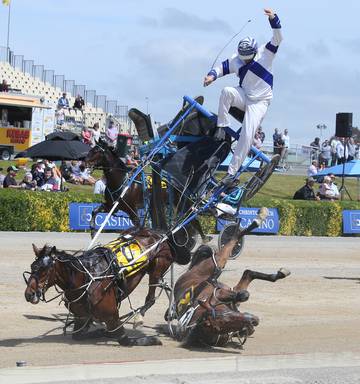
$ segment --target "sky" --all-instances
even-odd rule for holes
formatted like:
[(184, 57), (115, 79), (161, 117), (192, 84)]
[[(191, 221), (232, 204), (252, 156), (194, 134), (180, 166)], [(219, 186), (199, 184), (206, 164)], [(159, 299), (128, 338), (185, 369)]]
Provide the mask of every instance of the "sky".
[[(275, 10), (281, 20), (284, 39), (274, 61), (274, 97), (262, 125), (269, 140), (275, 127), (282, 131), (287, 128), (294, 143), (308, 144), (321, 132), (315, 127), (322, 123), (328, 127), (323, 134), (323, 139), (335, 133), (335, 117), (337, 112), (353, 112), (353, 126), (360, 127), (360, 28), (359, 24), (360, 0), (344, 0), (340, 2), (321, 0), (286, 1), (282, 0), (220, 1), (126, 0), (61, 0), (12, 0), (10, 46), (16, 54), (20, 54), (80, 84), (84, 84), (120, 104), (146, 111), (147, 106), (154, 121), (166, 122), (172, 119), (181, 105), (183, 95), (204, 95), (206, 108), (216, 113), (219, 95), (223, 86), (237, 86), (238, 79), (234, 74), (219, 79), (209, 87), (203, 88), (202, 81), (220, 51), (246, 23), (244, 31), (233, 40), (220, 56), (219, 63), (235, 52), (240, 37), (252, 36), (261, 44), (270, 40), (272, 32), (262, 8), (270, 7)], [(0, 45), (6, 46), (7, 22), (7, 7), (0, 5)]]

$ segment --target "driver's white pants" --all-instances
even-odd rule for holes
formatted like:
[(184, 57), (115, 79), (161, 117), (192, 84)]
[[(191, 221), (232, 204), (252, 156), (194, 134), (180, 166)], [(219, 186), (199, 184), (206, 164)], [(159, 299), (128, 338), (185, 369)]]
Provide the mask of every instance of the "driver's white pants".
[(235, 175), (245, 159), (253, 142), (256, 131), (260, 125), (267, 111), (269, 104), (269, 100), (252, 101), (247, 98), (242, 88), (240, 87), (225, 87), (222, 91), (220, 96), (218, 112), (218, 127), (230, 127), (230, 118), (229, 109), (233, 106), (245, 112), (244, 118), (240, 135), (231, 161), (228, 170), (228, 174)]

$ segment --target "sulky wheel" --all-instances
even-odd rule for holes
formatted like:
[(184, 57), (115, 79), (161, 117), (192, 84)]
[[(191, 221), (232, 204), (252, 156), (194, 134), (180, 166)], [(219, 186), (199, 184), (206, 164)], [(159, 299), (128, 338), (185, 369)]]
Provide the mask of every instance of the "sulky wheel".
[(274, 155), (270, 162), (258, 170), (250, 179), (245, 186), (245, 190), (242, 200), (246, 201), (250, 199), (261, 189), (268, 179), (272, 174), (275, 168), (278, 164), (280, 160), (280, 155)]
[[(220, 249), (226, 244), (230, 241), (234, 233), (234, 232), (238, 230), (238, 224), (234, 222), (225, 225), (222, 231), (220, 232), (218, 242), (219, 249)], [(245, 240), (244, 236), (243, 236), (239, 238), (237, 243), (234, 248), (229, 258), (233, 260), (240, 256), (241, 253), (244, 245)]]

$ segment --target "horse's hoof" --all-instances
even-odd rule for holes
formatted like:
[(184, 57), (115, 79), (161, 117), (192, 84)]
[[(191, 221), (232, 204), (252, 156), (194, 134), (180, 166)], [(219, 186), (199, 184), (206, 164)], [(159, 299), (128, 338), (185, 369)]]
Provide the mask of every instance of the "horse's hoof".
[(119, 340), (118, 338), (118, 341), (121, 346), (131, 346), (135, 345), (134, 341), (136, 341), (132, 338), (130, 338), (126, 335), (122, 336)]
[(139, 312), (134, 318), (133, 329), (141, 328), (143, 326), (144, 322), (144, 318)]
[(202, 238), (202, 243), (205, 244), (209, 243), (213, 238), (214, 237), (210, 236), (206, 235), (208, 236), (204, 236), (204, 238)]
[(278, 273), (282, 275), (281, 278), (284, 278), (290, 275), (291, 273), (288, 269), (284, 268), (280, 268), (278, 272)]
[(141, 337), (134, 340), (135, 341), (134, 345), (139, 346), (147, 346), (162, 345), (162, 343), (160, 339), (156, 336), (143, 336), (145, 337)]

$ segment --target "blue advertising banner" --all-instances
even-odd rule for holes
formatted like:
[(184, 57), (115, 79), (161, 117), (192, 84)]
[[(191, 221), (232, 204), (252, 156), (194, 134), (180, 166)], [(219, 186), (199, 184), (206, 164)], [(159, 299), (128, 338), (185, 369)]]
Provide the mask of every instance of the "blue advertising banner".
[(344, 210), (343, 213), (343, 233), (346, 234), (360, 234), (360, 210)]
[[(69, 225), (71, 230), (88, 230), (90, 227), (90, 223), (92, 211), (101, 204), (95, 203), (69, 203)], [(121, 230), (129, 228), (133, 225), (130, 219), (127, 214), (122, 211), (119, 211), (111, 217), (105, 227), (106, 230)], [(99, 228), (105, 219), (107, 213), (99, 213), (96, 218), (95, 225), (96, 223), (96, 228)], [(140, 217), (142, 216), (142, 212), (140, 212)]]
[[(274, 234), (278, 233), (279, 229), (279, 219), (278, 210), (275, 208), (269, 208), (269, 215), (264, 221), (261, 226), (253, 231), (255, 233), (261, 233)], [(240, 227), (244, 229), (254, 220), (257, 215), (259, 208), (253, 208), (241, 207), (239, 211), (239, 217), (241, 218)], [(217, 230), (221, 231), (226, 224), (230, 222), (222, 219), (217, 219)]]

